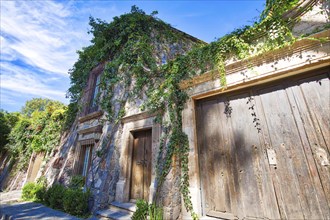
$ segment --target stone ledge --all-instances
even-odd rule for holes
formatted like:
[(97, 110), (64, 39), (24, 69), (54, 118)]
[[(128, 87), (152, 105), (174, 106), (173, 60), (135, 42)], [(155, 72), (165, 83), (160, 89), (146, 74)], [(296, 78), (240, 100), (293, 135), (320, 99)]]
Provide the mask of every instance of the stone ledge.
[[(318, 50), (322, 47), (328, 47), (329, 42), (325, 43), (314, 40), (308, 39), (303, 39), (298, 41), (292, 45), (281, 48), (271, 51), (256, 55), (246, 59), (242, 60), (232, 61), (226, 65), (226, 76), (246, 70), (249, 65), (258, 66), (265, 65), (265, 63), (270, 63), (280, 59), (282, 59), (289, 55), (288, 54), (292, 55), (297, 54), (305, 50)], [(201, 84), (210, 81), (212, 81), (219, 78), (219, 74), (217, 70), (211, 70), (196, 76), (195, 76), (190, 79), (184, 80), (179, 83), (180, 89), (187, 89)], [(310, 36), (312, 38), (329, 38), (330, 33), (330, 29), (328, 29)]]
[(103, 125), (96, 125), (98, 126), (89, 127), (80, 129), (77, 131), (79, 135), (80, 134), (95, 133), (102, 133)]
[(157, 111), (156, 113), (145, 112), (141, 112), (143, 113), (140, 113), (132, 115), (126, 116), (121, 119), (122, 124), (134, 121), (136, 121), (148, 118), (153, 117), (157, 115)]
[(79, 117), (78, 121), (80, 122), (78, 123), (82, 123), (84, 122), (92, 119), (97, 118), (103, 115), (103, 111), (101, 110), (96, 111), (94, 112), (81, 117)]
[(114, 202), (110, 203), (112, 209), (113, 206), (115, 208), (124, 209), (131, 212), (135, 212), (136, 210), (136, 204), (134, 203), (124, 203), (116, 201), (112, 201)]
[(78, 142), (80, 142), (82, 144), (91, 144), (93, 142), (95, 143), (99, 141), (101, 137), (101, 133), (89, 133), (85, 136), (83, 135), (79, 135)]
[(132, 213), (123, 211), (113, 211), (109, 209), (105, 209), (107, 210), (100, 210), (95, 213), (99, 216), (108, 218), (118, 220), (124, 220), (131, 219), (132, 215)]

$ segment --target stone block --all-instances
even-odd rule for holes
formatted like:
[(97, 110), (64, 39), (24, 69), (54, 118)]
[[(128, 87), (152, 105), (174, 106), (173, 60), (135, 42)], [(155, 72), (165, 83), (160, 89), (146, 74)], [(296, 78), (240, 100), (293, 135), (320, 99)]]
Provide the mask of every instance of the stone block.
[(95, 188), (99, 188), (101, 186), (102, 180), (100, 178), (96, 180), (98, 181), (95, 183)]

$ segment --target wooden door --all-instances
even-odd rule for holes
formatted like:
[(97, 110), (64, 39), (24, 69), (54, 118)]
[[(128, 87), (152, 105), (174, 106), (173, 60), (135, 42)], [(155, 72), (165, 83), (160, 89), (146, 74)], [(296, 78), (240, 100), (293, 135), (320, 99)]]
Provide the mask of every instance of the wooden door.
[[(307, 73), (299, 77), (294, 77), (254, 88), (204, 99), (197, 102), (196, 116), (197, 122), (200, 175), (202, 191), (202, 205), (203, 215), (228, 219), (234, 218), (303, 219), (330, 219), (330, 213), (330, 176), (329, 165), (330, 95), (329, 73), (326, 69), (319, 72)], [(272, 158), (273, 153), (276, 160)]]
[(143, 199), (147, 201), (149, 200), (149, 189), (151, 181), (151, 130), (145, 130), (143, 131), (138, 131), (133, 134), (134, 138), (133, 144), (132, 163), (131, 180), (130, 199), (134, 201), (134, 200), (139, 199)]

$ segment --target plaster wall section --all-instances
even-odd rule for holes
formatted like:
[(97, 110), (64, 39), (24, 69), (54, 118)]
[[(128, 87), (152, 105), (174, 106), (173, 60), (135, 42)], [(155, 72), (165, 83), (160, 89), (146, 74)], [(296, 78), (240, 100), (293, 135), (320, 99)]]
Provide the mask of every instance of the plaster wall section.
[(303, 35), (301, 34), (308, 35), (314, 33), (319, 32), (327, 28), (329, 28), (330, 18), (330, 4), (328, 0), (317, 0), (319, 1), (315, 1), (314, 5), (307, 9), (303, 15), (299, 18), (297, 23), (294, 26), (293, 31), (294, 35), (298, 36)]

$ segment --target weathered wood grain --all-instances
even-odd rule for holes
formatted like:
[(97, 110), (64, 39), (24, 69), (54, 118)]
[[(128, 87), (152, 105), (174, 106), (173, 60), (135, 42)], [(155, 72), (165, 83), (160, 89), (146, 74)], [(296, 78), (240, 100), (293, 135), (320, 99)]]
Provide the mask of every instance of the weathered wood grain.
[[(304, 74), (242, 91), (233, 92), (197, 101), (196, 119), (200, 174), (202, 193), (202, 203), (203, 215), (217, 217), (226, 214), (240, 218), (298, 219), (330, 219), (330, 176), (329, 167), (330, 95), (329, 70), (322, 70)], [(267, 149), (274, 151), (277, 163), (269, 164)]]

